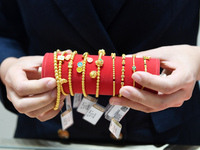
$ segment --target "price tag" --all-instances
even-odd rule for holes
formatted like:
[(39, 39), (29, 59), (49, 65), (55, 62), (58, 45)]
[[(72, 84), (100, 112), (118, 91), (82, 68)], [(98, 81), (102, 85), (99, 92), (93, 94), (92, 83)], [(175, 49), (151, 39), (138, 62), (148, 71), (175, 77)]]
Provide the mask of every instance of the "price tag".
[(113, 118), (112, 117), (110, 124), (109, 129), (112, 134), (113, 134), (118, 140), (121, 132), (122, 126), (122, 125)]
[(84, 116), (83, 119), (89, 122), (94, 125), (96, 125), (96, 124), (103, 114), (105, 110), (106, 109), (101, 106), (97, 104), (93, 104), (91, 108), (90, 106), (90, 108)]
[(71, 108), (67, 110), (61, 114), (61, 118), (62, 130), (66, 130), (68, 128), (73, 125), (74, 121), (73, 122), (73, 117), (72, 108)]
[(71, 100), (71, 96), (68, 94), (65, 100), (66, 108), (67, 111), (69, 109), (72, 108)]
[(74, 96), (73, 104), (73, 108), (77, 108), (80, 104), (82, 99), (82, 94), (75, 93)]
[(91, 106), (97, 102), (97, 99), (94, 98), (90, 96), (86, 96), (88, 97), (84, 97), (81, 102), (78, 108), (77, 109), (78, 112), (83, 114), (87, 114), (86, 113), (90, 108)]
[(114, 105), (112, 105), (109, 103), (108, 103), (105, 109), (105, 113), (108, 113), (108, 110)]
[(113, 117), (116, 121), (120, 122), (121, 120), (129, 110), (131, 108), (127, 107), (118, 105), (112, 105), (105, 114), (105, 118), (110, 121)]

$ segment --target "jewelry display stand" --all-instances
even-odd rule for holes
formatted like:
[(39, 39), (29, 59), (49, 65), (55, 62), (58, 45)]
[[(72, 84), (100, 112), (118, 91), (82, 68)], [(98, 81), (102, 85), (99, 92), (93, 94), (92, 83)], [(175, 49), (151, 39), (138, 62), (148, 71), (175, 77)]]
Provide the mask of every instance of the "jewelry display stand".
[[(131, 76), (133, 72), (142, 71), (146, 71), (152, 74), (159, 75), (160, 73), (160, 63), (159, 59), (149, 58), (151, 59), (138, 58), (134, 56), (134, 58), (130, 54), (130, 57), (125, 57), (125, 65), (122, 65), (122, 56), (116, 56), (115, 61), (115, 71), (115, 94), (119, 96), (119, 91), (121, 87), (122, 72), (124, 72), (124, 77), (123, 86), (133, 86), (134, 82)], [(97, 66), (95, 62), (99, 59), (99, 55), (87, 55), (88, 59), (85, 65), (85, 75), (84, 79), (82, 78), (82, 73), (77, 71), (78, 63), (83, 62), (84, 58), (82, 54), (75, 54), (73, 60), (71, 71), (71, 83), (70, 83), (72, 87), (73, 93), (83, 93), (82, 88), (82, 79), (84, 80), (85, 90), (85, 94), (96, 94), (96, 90), (97, 78), (92, 78), (97, 70)], [(113, 57), (106, 55), (101, 57), (102, 61), (103, 59), (103, 64), (100, 68), (99, 92), (99, 95), (113, 95)], [(43, 60), (42, 69), (42, 78), (47, 77), (51, 77), (55, 78), (54, 59), (54, 53), (46, 53)], [(69, 72), (69, 65), (70, 59), (65, 59), (71, 54), (67, 54), (62, 55), (66, 58), (62, 60), (61, 69), (62, 67), (61, 74), (61, 78), (67, 80), (67, 82), (62, 84), (62, 87), (65, 93), (70, 93), (69, 86), (68, 78)], [(135, 86), (142, 89), (151, 91), (156, 92), (141, 86), (135, 82)], [(59, 61), (57, 58), (57, 65), (59, 65)], [(122, 66), (126, 70), (122, 71)], [(61, 55), (61, 51), (57, 56)], [(134, 63), (133, 62), (134, 59)]]

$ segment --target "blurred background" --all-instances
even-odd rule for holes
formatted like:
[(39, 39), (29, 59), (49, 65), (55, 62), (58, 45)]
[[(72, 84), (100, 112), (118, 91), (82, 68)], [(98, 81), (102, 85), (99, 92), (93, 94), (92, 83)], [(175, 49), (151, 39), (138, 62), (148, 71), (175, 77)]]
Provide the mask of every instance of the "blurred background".
[(0, 138), (13, 138), (14, 133), (17, 121), (17, 115), (16, 115), (5, 109), (1, 102), (0, 103)]

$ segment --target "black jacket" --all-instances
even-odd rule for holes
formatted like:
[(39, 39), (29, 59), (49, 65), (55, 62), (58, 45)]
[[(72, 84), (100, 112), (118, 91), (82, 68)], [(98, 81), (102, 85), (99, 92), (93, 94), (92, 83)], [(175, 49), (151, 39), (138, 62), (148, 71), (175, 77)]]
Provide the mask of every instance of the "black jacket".
[[(27, 55), (43, 55), (47, 52), (52, 52), (58, 48), (62, 50), (67, 49), (77, 50), (79, 54), (83, 53), (87, 51), (91, 54), (96, 54), (99, 49), (104, 48), (107, 54), (114, 52), (120, 55), (123, 53), (129, 54), (162, 46), (185, 44), (195, 45), (197, 37), (199, 18), (199, 0), (107, 0), (48, 0), (50, 1), (42, 0), (38, 1), (32, 0), (0, 0), (0, 62), (9, 56), (19, 57)], [(163, 143), (200, 144), (200, 118), (199, 120), (200, 110), (199, 89), (197, 84), (191, 100), (187, 101), (179, 108), (172, 108), (159, 112), (148, 114), (140, 112), (131, 109), (121, 122), (122, 126), (123, 142), (130, 143), (140, 142), (143, 143)], [(19, 116), (15, 137), (28, 138), (34, 138), (58, 140), (57, 130), (61, 128), (59, 115), (53, 119), (43, 123), (35, 119), (32, 119), (22, 114), (18, 114)], [(112, 142), (108, 128), (109, 122), (103, 118), (94, 126), (83, 120), (81, 115), (74, 110), (74, 114), (75, 124), (68, 129), (70, 136), (70, 140)], [(1, 83), (1, 100), (7, 109), (17, 113), (6, 97), (5, 87)], [(107, 106), (109, 97), (101, 96), (98, 102), (105, 106)]]

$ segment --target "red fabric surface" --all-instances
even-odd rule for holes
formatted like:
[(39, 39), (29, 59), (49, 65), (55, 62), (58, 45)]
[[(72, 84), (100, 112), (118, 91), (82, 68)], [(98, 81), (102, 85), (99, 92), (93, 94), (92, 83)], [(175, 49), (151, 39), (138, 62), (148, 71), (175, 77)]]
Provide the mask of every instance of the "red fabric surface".
[[(99, 95), (112, 95), (113, 93), (113, 67), (112, 60), (111, 56), (101, 56), (104, 61), (104, 65), (101, 67), (100, 78)], [(88, 55), (88, 57), (92, 57), (94, 62), (90, 63), (86, 62), (85, 81), (85, 89), (87, 94), (95, 94), (96, 92), (96, 83), (97, 79), (92, 79), (89, 74), (93, 70), (97, 71), (97, 67), (95, 63), (95, 62), (98, 58), (98, 55)], [(73, 92), (76, 93), (82, 93), (81, 80), (82, 82), (82, 73), (78, 73), (76, 70), (77, 66), (78, 68), (77, 63), (83, 61), (82, 55), (78, 54), (76, 54), (74, 58), (72, 72), (72, 84)], [(43, 60), (42, 69), (42, 78), (47, 77), (51, 77), (55, 78), (54, 73), (54, 62), (53, 53), (46, 53)], [(119, 93), (119, 89), (121, 88), (121, 81), (122, 57), (116, 56), (115, 63), (115, 69), (116, 95), (120, 94)], [(133, 80), (131, 77), (133, 70), (132, 72), (133, 61), (132, 57), (126, 57), (125, 62), (125, 76), (124, 85), (128, 85), (132, 86), (133, 84)], [(155, 59), (151, 58), (150, 60), (146, 60), (147, 62), (147, 71), (152, 74), (159, 75), (160, 71), (160, 63), (159, 59)], [(144, 71), (144, 63), (143, 58), (135, 58), (136, 71)], [(64, 60), (62, 64), (62, 78), (64, 78), (68, 80), (68, 62), (70, 61)], [(69, 87), (68, 83), (64, 83), (63, 86), (65, 92), (69, 94)], [(141, 88), (141, 86), (140, 85), (136, 83), (136, 87)], [(145, 88), (144, 89), (144, 90), (148, 90), (154, 92), (156, 92)]]

